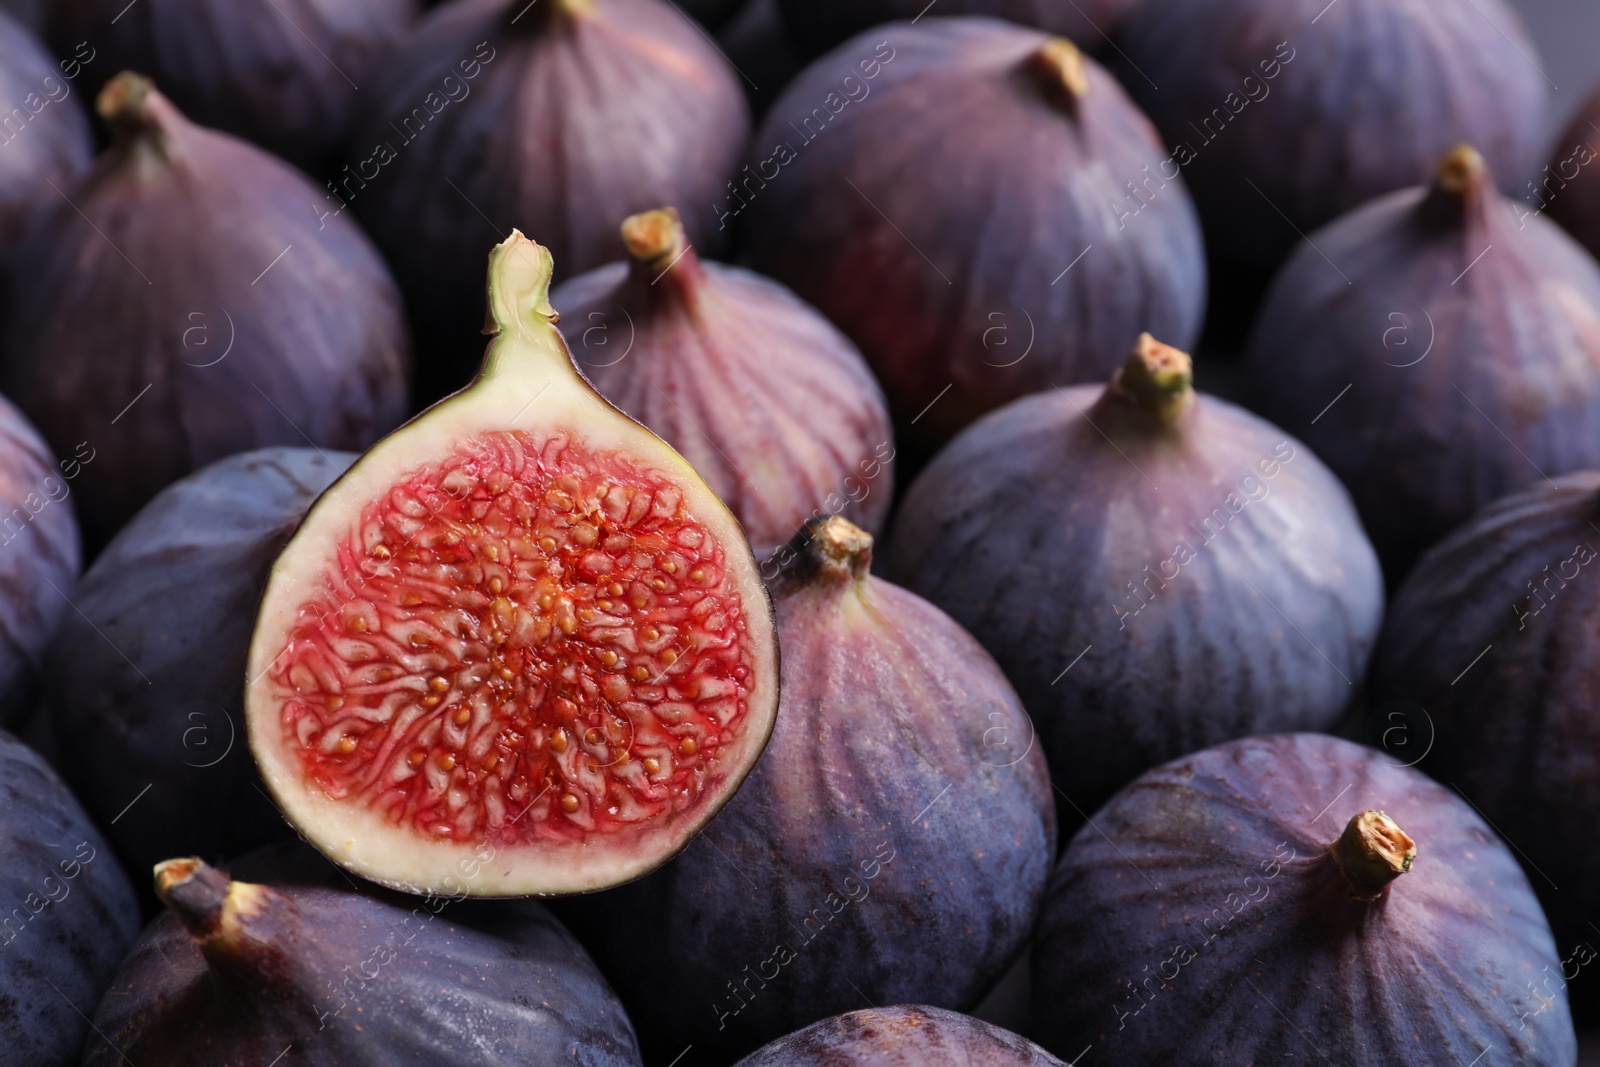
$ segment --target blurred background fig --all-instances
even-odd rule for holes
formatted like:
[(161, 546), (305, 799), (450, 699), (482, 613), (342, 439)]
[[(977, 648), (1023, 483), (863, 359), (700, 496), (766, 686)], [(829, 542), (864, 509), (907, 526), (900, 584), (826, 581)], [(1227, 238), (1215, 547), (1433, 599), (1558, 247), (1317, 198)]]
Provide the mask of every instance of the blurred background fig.
[(1374, 750), (1317, 733), (1236, 740), (1152, 770), (1127, 787), (1072, 838), (1053, 876), (1034, 954), (1035, 1037), (1056, 1055), (1078, 1056), (1088, 1044), (1109, 1062), (1201, 1067), (1223, 1062), (1260, 1064), (1317, 1061), (1357, 1067), (1456, 1067), (1497, 1048), (1500, 1062), (1532, 1067), (1573, 1067), (1577, 1044), (1560, 978), (1546, 982), (1560, 964), (1545, 916), (1509, 849), (1465, 802), (1442, 785)]
[(1557, 140), (1545, 168), (1529, 183), (1525, 198), (1536, 212), (1546, 212), (1593, 255), (1600, 256), (1600, 167), (1591, 166), (1600, 156), (1600, 86), (1583, 102)]
[(76, 41), (63, 51), (59, 65), (24, 26), (0, 11), (0, 99), (8, 109), (0, 115), (0, 265), (13, 252), (44, 205), (55, 204), (89, 166), (93, 151), (90, 130), (79, 93), (90, 79), (79, 80), (85, 55), (94, 58), (93, 49), (84, 54)]
[(893, 432), (882, 393), (858, 351), (834, 326), (781, 285), (739, 267), (701, 261), (689, 245), (676, 210), (664, 208), (628, 217), (621, 228), (628, 259), (569, 280), (551, 292), (562, 330), (584, 373), (605, 397), (674, 445), (739, 519), (759, 559), (782, 547), (802, 523), (820, 514), (841, 513), (874, 534), (881, 531), (892, 493)]
[(807, 58), (786, 27), (776, 0), (748, 0), (718, 34), (719, 43), (736, 69), (745, 75), (742, 86), (755, 118), (762, 117), (788, 84), (806, 66)]
[[(495, 920), (465, 923), (450, 909), (455, 897), (441, 894), (399, 902), (348, 887), (295, 884), (272, 886), (238, 881), (194, 858), (166, 860), (155, 870), (155, 888), (168, 910), (149, 925), (118, 973), (95, 1015), (96, 1035), (85, 1048), (84, 1067), (142, 1061), (181, 1067), (270, 1061), (288, 1048), (301, 1063), (342, 1067), (435, 1063), (474, 1067), (515, 1063), (639, 1067), (635, 1038), (622, 1008), (583, 950), (546, 910), (531, 902), (505, 905)], [(471, 881), (493, 854), (462, 865), (460, 881)]]
[(861, 1003), (917, 1002), (964, 1010), (977, 1004), (1024, 949), (1054, 853), (1055, 827), (1047, 770), (1022, 707), (993, 661), (972, 638), (935, 607), (869, 573), (873, 539), (843, 518), (810, 522), (769, 565), (783, 655), (780, 710), (769, 747), (744, 786), (697, 842), (652, 876), (606, 893), (572, 900), (577, 928), (633, 1015), (646, 1053), (666, 1062), (692, 1042), (703, 1062), (727, 1063), (769, 1040)]
[(941, 607), (983, 642), (1017, 688), (1049, 758), (1053, 781), (1070, 805), (1063, 818), (1080, 819), (1142, 771), (1188, 752), (1248, 734), (1332, 727), (1356, 695), (1382, 620), (1383, 588), (1378, 563), (1345, 489), (1304, 445), (1277, 427), (1213, 396), (1194, 392), (1190, 357), (1145, 335), (1108, 386), (1082, 386), (1026, 397), (984, 418), (950, 443), (913, 482), (895, 519), (890, 545), (890, 577)]
[[(882, 382), (903, 439), (933, 446), (981, 414), (1027, 392), (1108, 376), (1143, 328), (1187, 346), (1197, 337), (1206, 290), (1199, 226), (1181, 179), (1149, 124), (1110, 76), (1065, 39), (990, 19), (960, 18), (878, 26), (834, 50), (793, 81), (765, 119), (724, 210), (743, 225), (748, 261), (816, 306), (857, 343)], [(1124, 182), (1146, 189), (1147, 205), (1127, 207)]]
[(373, 234), (398, 276), (419, 337), (419, 394), (427, 400), (462, 386), (479, 364), (484, 313), (482, 274), (485, 253), (511, 228), (518, 228), (551, 249), (561, 278), (591, 270), (615, 259), (617, 220), (667, 203), (679, 205), (690, 241), (706, 256), (725, 249), (729, 233), (715, 214), (749, 135), (749, 115), (737, 75), (701, 28), (664, 0), (463, 0), (429, 13), (373, 86), (342, 169), (331, 182), (330, 208), (349, 206)]
[(768, 1045), (740, 1061), (738, 1067), (813, 1067), (822, 1063), (834, 1067), (926, 1067), (930, 1064), (959, 1064), (963, 1067), (1060, 1067), (1061, 1061), (1022, 1037), (988, 1023), (952, 1011), (920, 1005), (899, 1005), (859, 1010), (823, 1020)]
[(355, 458), (349, 453), (276, 447), (224, 458), (162, 490), (107, 546), (71, 595), (76, 606), (50, 646), (45, 718), (59, 753), (58, 763), (131, 870), (144, 871), (181, 850), (216, 861), (294, 834), (265, 795), (245, 741), (242, 714), (243, 682), (255, 611), (273, 562), (311, 503)]
[(7, 909), (0, 921), (0, 1037), (6, 1062), (51, 1067), (75, 1065), (90, 1027), (88, 1017), (138, 933), (139, 914), (131, 886), (101, 834), (47, 762), (9, 734), (0, 731), (0, 897)]
[(1209, 251), (1220, 260), (1271, 268), (1290, 251), (1298, 237), (1377, 196), (1427, 181), (1439, 157), (1458, 142), (1476, 143), (1507, 190), (1519, 189), (1544, 149), (1548, 84), (1519, 16), (1499, 0), (1246, 0), (1147, 0), (1119, 37), (1119, 76), (1159, 129), (1201, 209)]
[(923, 0), (779, 0), (783, 15), (796, 40), (813, 55), (823, 52), (867, 29), (882, 23), (931, 16), (986, 16), (1040, 29), (1069, 38), (1085, 50), (1100, 50), (1145, 0), (946, 0), (933, 9)]
[(341, 149), (360, 86), (373, 81), (418, 15), (418, 0), (144, 0), (131, 6), (124, 0), (73, 0), (46, 5), (44, 35), (63, 57), (85, 43), (96, 55), (92, 77), (85, 77), (84, 89), (93, 92), (118, 71), (131, 68), (149, 76), (192, 121), (251, 141), (319, 176)]
[(1256, 411), (1301, 435), (1349, 488), (1393, 585), (1423, 551), (1485, 504), (1537, 478), (1600, 464), (1600, 266), (1559, 227), (1497, 192), (1482, 155), (1463, 145), (1446, 154), (1431, 185), (1384, 196), (1311, 235), (1275, 278), (1245, 358), (1245, 399)]
[(40, 224), (19, 254), (0, 329), (0, 388), (13, 398), (63, 458), (83, 446), (94, 452), (72, 487), (89, 548), (98, 548), (162, 486), (225, 455), (278, 444), (360, 450), (400, 421), (406, 411), (409, 344), (398, 292), (378, 253), (349, 219), (316, 215), (317, 191), (294, 170), (253, 146), (191, 124), (145, 78), (125, 73), (107, 84), (97, 103), (115, 142)]

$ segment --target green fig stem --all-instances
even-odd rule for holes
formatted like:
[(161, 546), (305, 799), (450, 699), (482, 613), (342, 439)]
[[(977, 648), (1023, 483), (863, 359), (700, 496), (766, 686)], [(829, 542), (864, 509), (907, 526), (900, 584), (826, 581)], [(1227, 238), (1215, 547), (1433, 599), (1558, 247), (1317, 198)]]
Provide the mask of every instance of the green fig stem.
[(1352, 817), (1342, 833), (1330, 846), (1330, 852), (1348, 882), (1352, 900), (1370, 902), (1379, 899), (1392, 882), (1411, 869), (1417, 850), (1415, 842), (1384, 812), (1370, 808)]
[(1047, 95), (1066, 106), (1075, 115), (1081, 101), (1087, 96), (1090, 86), (1087, 66), (1081, 51), (1069, 39), (1057, 37), (1047, 41), (1030, 54), (1026, 61), (1027, 69)]
[(670, 206), (632, 215), (623, 222), (621, 229), (623, 241), (630, 259), (630, 281), (648, 303), (660, 293), (669, 293), (696, 307), (705, 271), (688, 241), (678, 212)]
[(488, 276), (488, 300), (489, 320), (483, 332), (499, 337), (542, 338), (559, 320), (559, 316), (548, 300), (553, 272), (553, 258), (548, 250), (514, 229), (509, 237), (494, 247), (490, 254)]
[(1169, 424), (1175, 422), (1194, 400), (1192, 358), (1185, 352), (1156, 340), (1148, 333), (1141, 333), (1123, 367), (1114, 375), (1108, 388), (1109, 394)]
[(778, 564), (783, 581), (795, 583), (860, 583), (869, 576), (874, 540), (871, 534), (839, 515), (812, 518), (804, 524), (787, 546), (772, 557)]

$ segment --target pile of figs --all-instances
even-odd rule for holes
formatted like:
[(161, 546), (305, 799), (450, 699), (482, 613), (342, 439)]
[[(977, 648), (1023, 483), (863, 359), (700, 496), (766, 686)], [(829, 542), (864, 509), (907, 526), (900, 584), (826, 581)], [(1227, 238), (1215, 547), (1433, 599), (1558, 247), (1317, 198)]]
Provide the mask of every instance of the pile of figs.
[(1600, 70), (1545, 65), (1538, 43), (1582, 39), (1577, 16), (1509, 0), (5, 0), (0, 29), (0, 1064), (696, 1067), (1006, 1067), (1319, 1063), (1372, 1067), (1600, 1065), (1600, 610)]

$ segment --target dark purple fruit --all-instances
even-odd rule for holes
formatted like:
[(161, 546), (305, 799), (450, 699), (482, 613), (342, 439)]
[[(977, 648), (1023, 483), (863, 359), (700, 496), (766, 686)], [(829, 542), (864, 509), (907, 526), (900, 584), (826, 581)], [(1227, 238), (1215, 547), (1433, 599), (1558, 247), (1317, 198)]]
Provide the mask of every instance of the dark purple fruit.
[(276, 444), (358, 449), (368, 445), (405, 415), (408, 343), (397, 291), (379, 255), (349, 219), (315, 217), (316, 192), (299, 174), (253, 146), (191, 124), (147, 80), (127, 73), (111, 80), (99, 98), (99, 110), (113, 130), (114, 145), (43, 221), (19, 256), (0, 335), (0, 386), (27, 413), (61, 456), (85, 444), (98, 458), (82, 468), (76, 503), (89, 545), (99, 547), (164, 485), (225, 455)]
[(132, 870), (142, 871), (185, 848), (214, 860), (293, 834), (264, 793), (245, 741), (242, 714), (243, 684), (255, 610), (273, 563), (310, 504), (356, 457), (346, 453), (276, 447), (222, 459), (162, 490), (105, 548), (72, 594), (76, 610), (66, 616), (48, 657), (46, 697), (50, 728), (61, 751), (60, 766)]
[(444, 6), (424, 19), (370, 93), (369, 104), (352, 137), (345, 168), (330, 182), (329, 210), (347, 203), (369, 228), (399, 277), (411, 313), (437, 365), (424, 369), (434, 392), (459, 387), (476, 367), (484, 312), (481, 278), (485, 251), (514, 226), (550, 248), (562, 277), (577, 275), (615, 259), (617, 220), (664, 203), (680, 205), (691, 242), (705, 255), (727, 246), (715, 213), (749, 134), (749, 116), (736, 75), (699, 26), (661, 0), (468, 0)]
[(896, 1005), (891, 1007), (859, 1010), (826, 1019), (772, 1043), (740, 1061), (738, 1067), (927, 1067), (931, 1064), (958, 1065), (962, 1067), (1058, 1067), (1062, 1062), (1022, 1037), (982, 1021), (947, 1010), (919, 1005)]
[(1302, 436), (1349, 487), (1391, 582), (1397, 582), (1420, 554), (1480, 507), (1536, 478), (1600, 464), (1600, 267), (1550, 221), (1532, 216), (1496, 192), (1481, 155), (1465, 145), (1447, 154), (1431, 187), (1406, 190), (1375, 201), (1318, 232), (1294, 254), (1274, 282), (1247, 354), (1248, 399), (1254, 409)]
[(1555, 144), (1549, 163), (1529, 186), (1533, 201), (1532, 205), (1522, 205), (1519, 215), (1530, 210), (1537, 213), (1546, 211), (1593, 254), (1600, 257), (1600, 176), (1592, 165), (1600, 156), (1600, 91), (1598, 87), (1581, 106)]
[(872, 538), (846, 520), (832, 517), (808, 524), (785, 551), (769, 561), (782, 646), (782, 702), (770, 745), (747, 782), (697, 843), (650, 878), (581, 901), (580, 931), (630, 1009), (647, 1052), (669, 1060), (691, 1042), (707, 1062), (726, 1062), (778, 1036), (861, 1003), (921, 1002), (956, 1008), (973, 1007), (1019, 955), (1031, 928), (1054, 852), (1055, 826), (1046, 767), (1015, 694), (979, 644), (934, 607), (869, 573)]
[[(1376, 196), (1427, 181), (1440, 155), (1462, 141), (1478, 144), (1507, 190), (1518, 188), (1544, 148), (1548, 84), (1521, 21), (1503, 0), (1202, 0), (1148, 0), (1119, 37), (1123, 83), (1156, 124), (1201, 211), (1209, 249), (1222, 259), (1264, 267), (1278, 263), (1299, 237)], [(1145, 193), (1135, 188), (1126, 194), (1126, 210), (1138, 211)]]
[(756, 118), (762, 117), (788, 84), (806, 66), (806, 59), (784, 25), (776, 0), (748, 0), (718, 35), (720, 45), (736, 69), (746, 76), (743, 85), (746, 97)]
[(0, 257), (14, 250), (44, 205), (56, 203), (89, 165), (93, 150), (88, 123), (72, 91), (83, 60), (95, 54), (75, 40), (61, 51), (64, 57), (59, 66), (15, 17), (20, 12), (0, 13), (0, 98), (7, 110), (0, 114)]
[(742, 524), (759, 559), (782, 547), (802, 523), (821, 514), (840, 513), (875, 533), (881, 531), (892, 493), (893, 436), (882, 393), (856, 348), (825, 319), (782, 286), (743, 268), (701, 261), (690, 247), (675, 209), (631, 215), (621, 229), (629, 259), (571, 279), (551, 293), (564, 335), (588, 378), (606, 398), (663, 437), (689, 461)]
[[(101, 1003), (83, 1065), (155, 1063), (177, 1067), (270, 1063), (275, 1056), (332, 1067), (423, 1065), (575, 1064), (584, 1067), (635, 1067), (639, 1063), (633, 1032), (617, 1000), (576, 941), (542, 907), (515, 904), (488, 930), (446, 912), (454, 896), (430, 896), (410, 908), (350, 889), (235, 882), (196, 859), (177, 859), (156, 867), (155, 890), (170, 909), (147, 928)], [(460, 881), (469, 881), (493, 859), (489, 854), (461, 867)]]
[(153, 78), (174, 103), (194, 121), (251, 141), (314, 173), (320, 173), (343, 145), (359, 88), (375, 80), (417, 15), (417, 0), (139, 0), (62, 0), (46, 7), (44, 32), (52, 47), (63, 56), (85, 41), (100, 57), (86, 87), (92, 91), (118, 70), (133, 69)]
[(1034, 954), (1035, 1031), (1040, 1043), (1060, 1056), (1078, 1056), (1090, 1045), (1098, 1062), (1172, 1065), (1327, 1063), (1350, 1067), (1462, 1067), (1492, 1049), (1495, 1062), (1523, 1067), (1573, 1067), (1576, 1037), (1558, 977), (1548, 997), (1541, 986), (1559, 962), (1544, 914), (1510, 852), (1469, 806), (1444, 787), (1370, 749), (1316, 733), (1244, 739), (1154, 769), (1129, 786), (1076, 834), (1053, 876)]
[(1145, 0), (945, 0), (934, 7), (925, 0), (781, 0), (783, 15), (796, 39), (813, 54), (823, 52), (864, 30), (885, 22), (929, 16), (977, 15), (1001, 19), (1065, 36), (1087, 50), (1099, 50)]
[(673, 0), (679, 8), (709, 27), (715, 28), (728, 21), (746, 0)]
[(1515, 844), (1563, 942), (1595, 936), (1587, 924), (1600, 908), (1600, 859), (1585, 845), (1600, 817), (1600, 781), (1593, 770), (1600, 759), (1600, 670), (1594, 621), (1600, 614), (1597, 548), (1600, 544), (1600, 473), (1588, 471), (1543, 482), (1489, 505), (1425, 555), (1398, 590), (1374, 663), (1373, 694), (1380, 702), (1393, 702), (1406, 728), (1419, 731), (1414, 752), (1431, 746), (1421, 767), (1440, 780), (1458, 788)]
[(893, 578), (941, 607), (984, 643), (1016, 686), (1050, 760), (1053, 779), (1080, 818), (1145, 769), (1215, 743), (1250, 734), (1331, 727), (1356, 694), (1382, 618), (1383, 590), (1378, 564), (1344, 488), (1308, 449), (1284, 431), (1216, 397), (1193, 392), (1189, 356), (1144, 336), (1108, 387), (1082, 386), (1028, 397), (986, 417), (948, 445), (913, 484), (896, 519), (889, 553)]
[[(1075, 381), (1104, 380), (1142, 328), (1186, 346), (1197, 336), (1206, 288), (1198, 224), (1176, 168), (1157, 174), (1163, 153), (1154, 131), (1111, 77), (1066, 40), (994, 20), (967, 18), (893, 24), (862, 34), (809, 67), (774, 106), (755, 141), (749, 163), (724, 201), (725, 223), (744, 223), (749, 261), (819, 308), (858, 344), (879, 377), (904, 436), (935, 444), (985, 412), (1025, 393)], [(1127, 181), (1160, 190), (1140, 217), (1119, 219), (1111, 209)]]
[(131, 886), (103, 838), (66, 787), (41, 757), (10, 735), (0, 731), (0, 891), (0, 1001), (0, 1060), (30, 1067), (74, 1065), (89, 1029), (88, 1018), (138, 932), (138, 911)]

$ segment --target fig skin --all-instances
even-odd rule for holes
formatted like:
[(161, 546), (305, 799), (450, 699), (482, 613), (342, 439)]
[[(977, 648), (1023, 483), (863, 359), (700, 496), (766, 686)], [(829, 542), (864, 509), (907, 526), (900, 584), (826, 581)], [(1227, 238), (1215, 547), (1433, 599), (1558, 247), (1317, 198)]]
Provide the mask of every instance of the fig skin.
[(1596, 88), (1580, 107), (1553, 147), (1549, 164), (1529, 185), (1535, 211), (1545, 211), (1592, 254), (1600, 258), (1600, 180), (1593, 165), (1600, 156), (1600, 134), (1595, 133), (1595, 126), (1600, 124), (1600, 87)]
[(781, 548), (803, 522), (820, 514), (840, 513), (875, 534), (882, 531), (892, 493), (893, 433), (883, 395), (858, 351), (833, 325), (779, 284), (739, 267), (701, 261), (688, 245), (675, 211), (668, 209), (631, 216), (622, 229), (630, 259), (569, 280), (551, 292), (564, 335), (586, 377), (607, 399), (663, 437), (686, 458), (741, 522), (759, 559)]
[(1119, 77), (1159, 129), (1181, 167), (1205, 224), (1207, 248), (1222, 260), (1269, 268), (1279, 264), (1300, 237), (1373, 198), (1429, 180), (1438, 157), (1460, 142), (1478, 144), (1508, 192), (1518, 186), (1543, 152), (1549, 84), (1538, 66), (1537, 50), (1515, 12), (1501, 0), (1345, 0), (1325, 10), (1326, 0), (1148, 0), (1119, 36)]
[[(618, 219), (667, 203), (680, 205), (691, 241), (702, 254), (713, 255), (726, 246), (713, 213), (748, 139), (750, 120), (738, 77), (698, 26), (663, 0), (546, 0), (531, 7), (513, 0), (465, 0), (433, 11), (419, 24), (374, 88), (351, 138), (346, 168), (333, 178), (329, 209), (348, 202), (392, 263), (431, 363), (423, 369), (429, 397), (460, 387), (477, 367), (484, 314), (481, 274), (485, 249), (510, 227), (518, 227), (552, 250), (560, 281), (614, 260)], [(424, 125), (408, 119), (429, 100), (445, 100)], [(382, 145), (394, 155), (371, 178), (371, 161)], [(443, 90), (465, 93), (456, 103), (439, 96)]]
[(1245, 735), (1332, 727), (1356, 693), (1382, 621), (1383, 587), (1376, 559), (1344, 488), (1305, 446), (1282, 430), (1214, 396), (1193, 392), (1189, 357), (1145, 336), (1108, 387), (1082, 386), (1026, 397), (986, 417), (949, 444), (914, 481), (896, 517), (890, 540), (891, 577), (948, 612), (992, 652), (1028, 708), (1065, 804), (1063, 819), (1076, 822), (1143, 770), (1212, 744)]
[[(770, 746), (744, 785), (695, 845), (646, 879), (570, 903), (577, 929), (627, 1003), (647, 1054), (665, 1062), (687, 1045), (724, 1064), (776, 1037), (867, 1000), (878, 1004), (917, 1001), (957, 1008), (973, 1008), (1020, 953), (1033, 924), (1055, 849), (1055, 822), (1047, 770), (1018, 701), (993, 661), (972, 638), (930, 604), (868, 573), (872, 539), (846, 520), (832, 517), (808, 523), (785, 552), (768, 560), (783, 653), (782, 700)], [(653, 945), (651, 966), (638, 966), (639, 945)]]
[[(0, 126), (0, 240), (0, 260), (13, 253), (44, 205), (60, 200), (58, 190), (66, 191), (89, 166), (93, 151), (89, 126), (67, 71), (79, 72), (82, 55), (76, 40), (61, 51), (65, 58), (59, 66), (16, 17), (16, 12), (0, 11), (0, 100), (8, 101), (15, 110), (4, 115), (8, 125)], [(31, 98), (40, 105), (37, 113), (25, 102)], [(25, 125), (19, 125), (15, 113), (28, 117)]]
[(6, 858), (0, 873), (0, 899), (8, 910), (0, 917), (0, 1034), (6, 1062), (41, 1067), (65, 1067), (76, 1062), (89, 1029), (88, 1017), (138, 933), (140, 919), (132, 888), (104, 839), (64, 784), (42, 758), (9, 734), (0, 730), (0, 854)]
[(166, 484), (223, 456), (275, 444), (359, 450), (400, 421), (405, 411), (409, 344), (396, 289), (376, 251), (348, 219), (318, 220), (310, 207), (319, 197), (299, 174), (257, 148), (191, 124), (143, 78), (124, 74), (108, 84), (99, 101), (117, 140), (36, 231), (20, 253), (0, 336), (0, 384), (63, 457), (85, 441), (97, 454), (73, 485), (86, 543), (95, 550)]
[(47, 5), (44, 33), (51, 46), (63, 56), (85, 41), (98, 56), (85, 90), (94, 91), (117, 70), (136, 70), (152, 78), (192, 121), (252, 141), (309, 172), (320, 174), (342, 149), (359, 88), (376, 78), (419, 13), (417, 0), (145, 0), (128, 9), (125, 0), (74, 0)]
[[(1107, 1062), (1174, 1065), (1303, 1062), (1308, 1058), (1355, 1067), (1460, 1067), (1492, 1045), (1500, 1062), (1528, 1067), (1569, 1067), (1576, 1062), (1576, 1041), (1564, 993), (1556, 988), (1545, 1011), (1527, 991), (1559, 962), (1544, 914), (1510, 852), (1468, 805), (1442, 785), (1370, 749), (1323, 734), (1246, 738), (1175, 761), (1141, 776), (1080, 830), (1061, 856), (1039, 928), (1034, 957), (1035, 1037), (1056, 1055), (1076, 1056), (1090, 1043)], [(1361, 833), (1365, 819), (1388, 825), (1386, 834)]]
[(64, 754), (59, 764), (131, 870), (143, 871), (183, 849), (218, 860), (294, 833), (265, 796), (245, 741), (241, 702), (254, 613), (274, 561), (314, 499), (356, 459), (353, 454), (275, 447), (225, 458), (163, 489), (107, 546), (72, 593), (77, 610), (67, 615), (47, 655), (46, 713), (50, 731)]
[(737, 1067), (924, 1067), (932, 1063), (965, 1067), (1060, 1067), (1061, 1061), (1027, 1040), (989, 1023), (940, 1008), (917, 1005), (897, 1005), (880, 1009), (860, 1010), (826, 1019), (772, 1043), (740, 1061)]
[(1600, 814), (1600, 786), (1591, 770), (1600, 754), (1600, 724), (1593, 698), (1600, 689), (1600, 667), (1594, 655), (1594, 619), (1600, 608), (1600, 583), (1591, 580), (1600, 533), (1600, 472), (1584, 471), (1537, 484), (1487, 506), (1425, 555), (1398, 590), (1374, 662), (1372, 692), (1380, 710), (1394, 700), (1418, 734), (1414, 751), (1427, 750), (1420, 767), (1439, 780), (1460, 789), (1525, 857), (1529, 880), (1540, 893), (1561, 943), (1594, 936), (1587, 924), (1600, 901), (1600, 864), (1589, 849), (1572, 846), (1588, 839)]
[(1198, 335), (1206, 284), (1199, 226), (1181, 179), (1167, 182), (1139, 218), (1119, 220), (1112, 208), (1127, 180), (1163, 181), (1154, 170), (1165, 154), (1154, 131), (1110, 75), (1064, 40), (991, 19), (932, 19), (874, 27), (813, 64), (789, 86), (764, 121), (726, 210), (744, 226), (745, 259), (818, 308), (858, 344), (883, 385), (903, 440), (935, 446), (981, 414), (1028, 392), (1110, 375), (1142, 328), (1187, 347)]
[(1431, 187), (1406, 190), (1374, 201), (1312, 235), (1275, 278), (1246, 354), (1247, 401), (1254, 410), (1299, 433), (1349, 488), (1393, 586), (1423, 551), (1485, 504), (1537, 478), (1600, 464), (1600, 266), (1559, 228), (1502, 197), (1494, 188), (1481, 156), (1463, 145), (1446, 156)]
[[(1109, 44), (1116, 31), (1146, 0), (943, 0), (928, 16), (985, 16), (1035, 28), (1069, 38), (1085, 50), (1098, 50)], [(780, 7), (793, 38), (813, 55), (823, 52), (880, 23), (913, 19), (923, 15), (928, 3), (915, 0), (781, 0)]]
[(634, 1034), (618, 1002), (579, 945), (546, 910), (532, 903), (512, 904), (481, 925), (459, 921), (447, 896), (399, 905), (350, 889), (287, 884), (278, 888), (235, 881), (196, 860), (172, 860), (157, 867), (157, 889), (171, 909), (150, 924), (119, 971), (94, 1018), (99, 1037), (88, 1042), (83, 1067), (143, 1061), (180, 1067), (263, 1062), (289, 1047), (302, 1062), (350, 1067), (442, 1064), (489, 1065), (575, 1063), (588, 1067), (638, 1067)]

